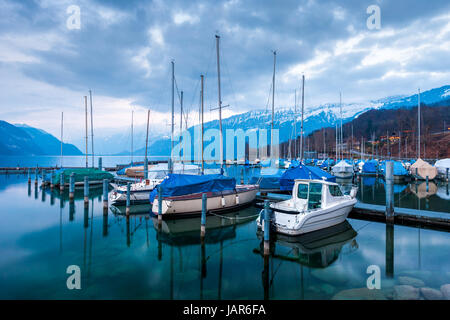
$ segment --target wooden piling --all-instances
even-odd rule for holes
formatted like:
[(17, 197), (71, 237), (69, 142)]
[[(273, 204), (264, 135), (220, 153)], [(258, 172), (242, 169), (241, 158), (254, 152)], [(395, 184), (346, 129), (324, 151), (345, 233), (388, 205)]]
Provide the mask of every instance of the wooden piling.
[(162, 220), (162, 200), (163, 202), (162, 195), (162, 189), (161, 185), (158, 185), (158, 225), (161, 226)]
[(31, 184), (31, 170), (32, 169), (28, 168), (28, 184)]
[(102, 164), (102, 157), (99, 157), (98, 160), (98, 169), (101, 170), (103, 169)]
[(269, 255), (270, 253), (270, 205), (269, 200), (265, 200), (264, 203), (264, 255)]
[(202, 195), (202, 204), (201, 223), (201, 237), (202, 239), (205, 237), (206, 229), (206, 221), (207, 203), (207, 195), (208, 194), (204, 193)]
[(126, 215), (128, 216), (130, 213), (130, 201), (131, 203), (130, 199), (131, 183), (129, 182), (127, 183), (126, 196)]
[(65, 181), (65, 177), (63, 171), (60, 175), (60, 191), (62, 192), (64, 191)]
[(45, 169), (42, 169), (42, 177), (41, 184), (42, 188), (45, 188), (45, 176), (46, 172)]
[(84, 202), (85, 206), (88, 206), (89, 202), (89, 185), (88, 176), (85, 176), (84, 179)]
[(386, 220), (389, 224), (394, 222), (394, 205), (393, 201), (394, 197), (393, 188), (394, 177), (393, 172), (393, 162), (391, 161), (387, 161), (386, 164), (386, 216)]
[(108, 209), (108, 181), (109, 180), (105, 179), (103, 181), (103, 209)]
[(75, 173), (71, 173), (69, 180), (69, 200), (73, 201), (74, 200), (75, 184)]
[(54, 188), (54, 172), (52, 169), (51, 173), (50, 182), (50, 187), (52, 191)]
[(36, 187), (38, 184), (38, 170), (36, 167), (35, 172), (35, 183), (34, 183)]

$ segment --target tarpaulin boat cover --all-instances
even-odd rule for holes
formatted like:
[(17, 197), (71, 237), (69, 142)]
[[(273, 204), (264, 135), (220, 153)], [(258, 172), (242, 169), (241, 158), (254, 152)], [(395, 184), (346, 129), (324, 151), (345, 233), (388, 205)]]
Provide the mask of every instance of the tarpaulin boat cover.
[[(397, 161), (393, 161), (393, 172), (394, 176), (407, 176), (408, 174), (408, 172), (402, 164), (401, 162)], [(386, 171), (386, 165), (385, 161), (382, 165), (381, 171), (382, 171), (384, 175)]]
[(328, 166), (332, 167), (335, 163), (336, 162), (332, 159), (328, 159), (324, 161), (320, 167), (323, 168), (328, 168)]
[(365, 173), (376, 173), (376, 162), (374, 161), (369, 161), (365, 162), (362, 168), (362, 172)]
[(362, 177), (362, 180), (363, 186), (374, 186), (376, 181), (376, 178), (374, 177)]
[[(207, 175), (197, 175), (175, 174), (169, 174), (167, 178), (159, 185), (162, 187), (162, 194), (163, 198), (166, 197), (186, 195), (199, 193), (218, 192), (230, 190), (234, 190), (236, 186), (236, 179), (217, 174)], [(150, 195), (150, 202), (152, 203), (158, 192), (157, 188), (155, 188)]]
[(69, 183), (71, 174), (74, 173), (75, 183), (84, 181), (84, 177), (87, 176), (90, 181), (99, 181), (105, 179), (111, 180), (115, 177), (111, 173), (95, 168), (66, 168), (55, 170), (52, 183), (56, 185), (60, 184), (60, 175), (64, 173), (64, 183)]
[[(448, 168), (450, 172), (450, 159), (448, 158), (446, 159), (438, 160), (434, 165), (438, 172), (440, 174), (444, 176), (446, 175), (446, 172)], [(450, 173), (449, 174), (450, 176)]]
[(273, 175), (264, 175), (254, 176), (250, 178), (249, 184), (258, 184), (260, 189), (271, 190), (280, 190), (280, 182), (281, 174), (277, 174)]
[(296, 179), (312, 179), (323, 180), (332, 182), (336, 182), (336, 177), (324, 171), (319, 168), (311, 166), (301, 166), (291, 168), (284, 172), (280, 179), (280, 191), (292, 191), (294, 184)]
[(410, 172), (417, 177), (425, 180), (427, 176), (431, 180), (435, 178), (437, 174), (437, 169), (426, 162), (419, 158), (410, 168)]

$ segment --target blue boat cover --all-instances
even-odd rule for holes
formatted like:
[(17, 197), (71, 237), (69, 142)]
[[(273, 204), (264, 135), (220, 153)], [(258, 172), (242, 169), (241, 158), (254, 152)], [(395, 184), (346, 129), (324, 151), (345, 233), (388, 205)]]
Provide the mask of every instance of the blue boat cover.
[(365, 173), (376, 173), (376, 162), (374, 161), (369, 161), (365, 162), (362, 168), (362, 172)]
[(281, 175), (277, 174), (273, 175), (266, 175), (252, 176), (249, 182), (249, 184), (258, 184), (260, 189), (264, 189), (269, 190), (267, 189), (276, 190), (280, 190), (280, 179)]
[(294, 183), (296, 179), (316, 179), (321, 180), (325, 179), (327, 181), (334, 182), (336, 181), (336, 177), (324, 171), (319, 168), (311, 166), (300, 166), (291, 168), (284, 172), (280, 179), (280, 191), (292, 191)]
[(376, 181), (376, 178), (374, 177), (363, 177), (362, 180), (364, 186), (374, 186)]
[(327, 161), (326, 159), (320, 167), (323, 168), (328, 168), (328, 164), (330, 167), (334, 166), (335, 162), (333, 159), (327, 159)]
[[(226, 177), (220, 174), (202, 175), (172, 174), (169, 174), (167, 178), (159, 185), (162, 187), (162, 197), (178, 196), (198, 193), (215, 192), (219, 192), (227, 190), (234, 190), (236, 186), (236, 182), (235, 178)], [(152, 203), (158, 193), (157, 187), (150, 193), (150, 203)]]
[[(393, 174), (397, 176), (404, 176), (408, 175), (408, 172), (404, 167), (401, 162), (397, 161), (392, 161), (394, 162), (393, 169)], [(386, 165), (384, 162), (382, 165), (381, 171), (385, 174), (386, 166)]]

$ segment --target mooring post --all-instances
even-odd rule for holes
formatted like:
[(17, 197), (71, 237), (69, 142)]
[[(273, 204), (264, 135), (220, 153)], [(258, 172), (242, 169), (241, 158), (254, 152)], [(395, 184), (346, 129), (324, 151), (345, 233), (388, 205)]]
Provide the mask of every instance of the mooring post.
[(85, 176), (84, 179), (84, 202), (85, 206), (88, 206), (89, 202), (89, 187), (88, 176)]
[(201, 222), (201, 237), (202, 239), (205, 237), (206, 227), (206, 221), (207, 203), (207, 195), (208, 194), (204, 193), (202, 195), (202, 203)]
[(148, 160), (149, 159), (145, 158), (144, 163), (144, 178), (147, 179), (148, 179)]
[(426, 179), (426, 192), (430, 191), (429, 190), (429, 178), (427, 174)]
[(386, 221), (390, 223), (394, 222), (394, 209), (393, 198), (394, 200), (393, 193), (393, 182), (394, 178), (393, 173), (393, 162), (391, 161), (387, 161), (386, 164), (386, 217)]
[(448, 183), (449, 179), (449, 168), (446, 168), (446, 180)]
[(108, 209), (108, 181), (109, 180), (105, 179), (103, 181), (103, 209)]
[(62, 192), (64, 191), (65, 179), (65, 178), (63, 171), (60, 175), (60, 191)]
[(35, 172), (35, 186), (39, 185), (38, 184), (38, 170), (36, 167)]
[(54, 187), (54, 170), (51, 171), (50, 182), (50, 187), (52, 191)]
[(98, 160), (98, 169), (101, 170), (102, 170), (103, 166), (102, 168), (102, 157), (99, 157)]
[(75, 184), (75, 173), (72, 172), (70, 175), (69, 180), (69, 200), (73, 201), (74, 200)]
[(241, 184), (244, 184), (244, 168), (241, 168)]
[(41, 185), (44, 189), (45, 185), (45, 176), (46, 172), (45, 169), (42, 169), (42, 178)]
[[(28, 168), (28, 184), (31, 184), (31, 170), (32, 169)], [(447, 172), (448, 174), (448, 169)]]
[(158, 225), (160, 226), (162, 222), (162, 200), (163, 202), (162, 195), (162, 189), (161, 185), (158, 185)]
[(127, 183), (126, 200), (126, 215), (129, 215), (130, 213), (130, 199), (131, 183), (129, 182)]
[(270, 205), (269, 200), (265, 200), (264, 203), (264, 255), (269, 255), (270, 251)]

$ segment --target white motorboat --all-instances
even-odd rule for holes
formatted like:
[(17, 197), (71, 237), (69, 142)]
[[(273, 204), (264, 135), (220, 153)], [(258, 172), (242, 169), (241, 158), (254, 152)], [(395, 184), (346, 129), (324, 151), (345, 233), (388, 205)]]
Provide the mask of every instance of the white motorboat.
[[(159, 184), (164, 180), (162, 179), (158, 179), (145, 179), (139, 182), (130, 185), (130, 200), (131, 204), (149, 203), (149, 196), (152, 190)], [(115, 186), (114, 190), (109, 194), (109, 200), (112, 205), (125, 205), (126, 203), (127, 186), (125, 184), (120, 186)]]
[[(345, 221), (349, 213), (357, 202), (356, 197), (357, 187), (353, 187), (349, 195), (345, 195), (338, 184), (321, 180), (296, 180), (292, 193), (293, 197), (288, 200), (271, 204), (270, 208), (272, 212), (271, 225), (276, 232), (288, 235), (299, 235), (330, 227)], [(257, 221), (258, 227), (264, 229), (263, 216), (263, 209), (260, 216)]]
[(332, 167), (332, 174), (338, 178), (347, 179), (348, 179), (352, 178), (354, 174), (354, 170), (353, 166), (347, 163), (347, 162), (343, 160), (339, 162), (339, 163)]

